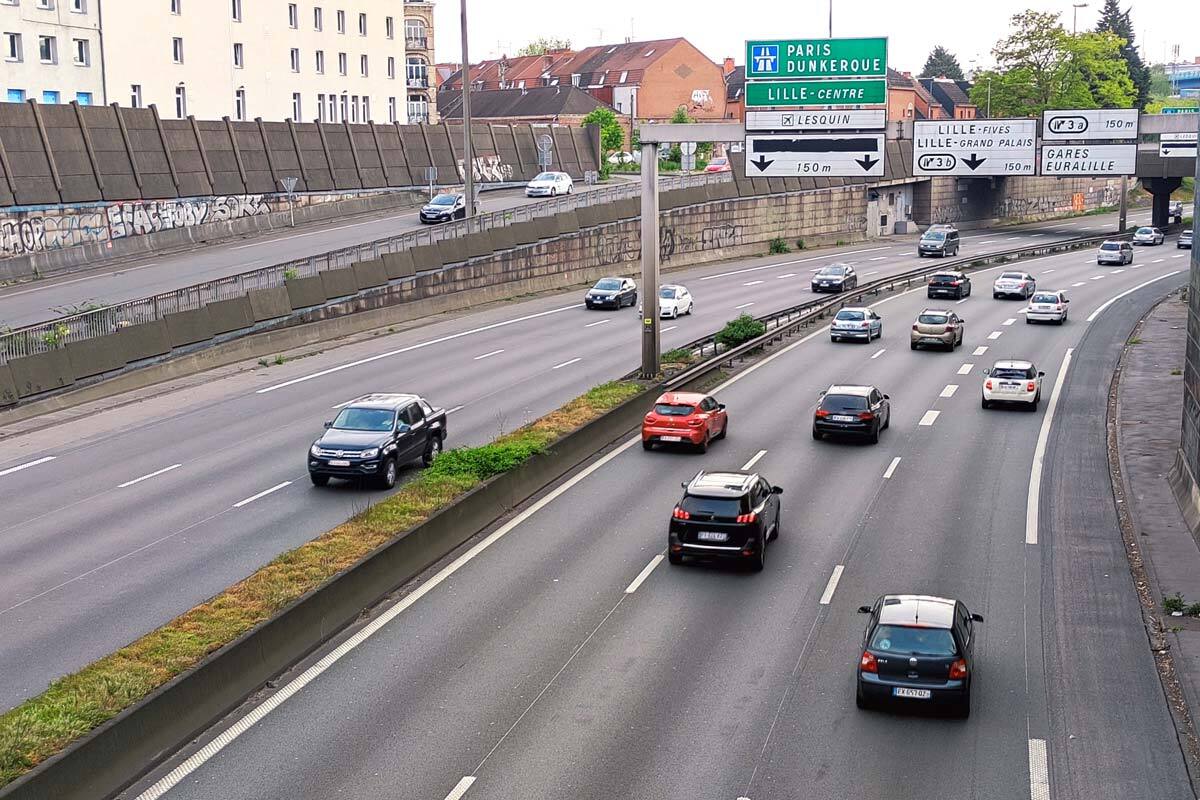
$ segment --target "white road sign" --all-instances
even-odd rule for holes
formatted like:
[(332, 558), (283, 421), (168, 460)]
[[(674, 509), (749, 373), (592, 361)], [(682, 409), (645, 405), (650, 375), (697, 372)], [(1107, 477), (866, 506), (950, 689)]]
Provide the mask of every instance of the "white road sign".
[(884, 176), (885, 136), (882, 132), (857, 135), (824, 134), (772, 135), (748, 135), (746, 141), (746, 177), (880, 177)]
[(1137, 109), (1088, 109), (1086, 110), (1047, 110), (1043, 112), (1042, 140), (1047, 141), (1092, 140), (1136, 140), (1138, 136), (1138, 126), (1139, 114)]
[(1036, 119), (988, 119), (984, 120), (960, 120), (918, 121), (914, 123), (914, 176), (950, 175), (955, 176), (1034, 175), (1036, 151), (1035, 140), (1037, 123)]
[(1160, 135), (1159, 156), (1163, 158), (1179, 157), (1184, 158), (1195, 158), (1197, 154), (1197, 147), (1198, 133), (1181, 132), (1183, 133), (1164, 133)]
[(886, 126), (886, 109), (854, 109), (840, 110), (830, 109), (775, 111), (747, 110), (745, 127), (749, 131), (804, 131), (847, 130), (883, 130)]
[(1043, 145), (1041, 149), (1041, 174), (1054, 176), (1133, 175), (1136, 171), (1137, 144), (1104, 145)]

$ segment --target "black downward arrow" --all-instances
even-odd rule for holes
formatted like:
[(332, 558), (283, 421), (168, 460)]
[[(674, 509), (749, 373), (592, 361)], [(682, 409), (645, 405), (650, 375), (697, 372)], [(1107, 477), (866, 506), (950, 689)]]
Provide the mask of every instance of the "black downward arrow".
[(879, 159), (873, 158), (868, 154), (862, 158), (855, 161), (866, 171), (870, 171), (873, 166), (879, 162)]
[(763, 156), (760, 155), (758, 159), (751, 162), (753, 164), (758, 167), (760, 171), (765, 171), (773, 162), (773, 160), (768, 160)]
[(975, 170), (988, 159), (985, 158), (978, 158), (973, 152), (970, 157), (971, 158), (962, 159), (963, 163), (967, 165), (970, 169)]

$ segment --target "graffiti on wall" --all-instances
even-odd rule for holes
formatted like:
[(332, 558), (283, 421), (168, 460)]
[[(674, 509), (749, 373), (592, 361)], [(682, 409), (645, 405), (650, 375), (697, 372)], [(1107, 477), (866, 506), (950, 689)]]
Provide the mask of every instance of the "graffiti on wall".
[(1072, 201), (1070, 196), (1052, 195), (1054, 196), (1020, 197), (1005, 197), (1001, 205), (1000, 216), (1005, 217), (1024, 217), (1036, 215), (1070, 211), (1072, 207)]
[(111, 238), (117, 239), (217, 222), (229, 221), (266, 214), (272, 210), (262, 194), (234, 196), (220, 196), (179, 200), (141, 201), (115, 204), (107, 208), (108, 225)]
[[(498, 155), (477, 157), (473, 159), (473, 177), (475, 181), (488, 182), (505, 182), (513, 180), (515, 172), (511, 164), (505, 164)], [(458, 158), (457, 165), (460, 179), (465, 180), (464, 160)]]
[(726, 223), (721, 223), (701, 230), (698, 236), (665, 226), (660, 229), (660, 260), (665, 262), (678, 253), (710, 251), (743, 244), (743, 226)]
[(7, 256), (22, 255), (90, 243), (107, 241), (108, 231), (102, 212), (88, 212), (67, 215), (32, 215), (16, 219), (0, 220), (0, 255)]
[(636, 237), (629, 235), (614, 234), (599, 237), (595, 252), (598, 265), (604, 265), (635, 261), (640, 257), (640, 247)]

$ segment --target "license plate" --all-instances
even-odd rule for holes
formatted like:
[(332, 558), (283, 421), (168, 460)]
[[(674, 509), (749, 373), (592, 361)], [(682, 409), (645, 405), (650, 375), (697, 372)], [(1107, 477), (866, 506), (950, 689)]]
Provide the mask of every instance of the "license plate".
[(659, 440), (666, 442), (682, 442), (682, 437), (678, 436), (661, 436)]
[(921, 699), (926, 700), (931, 698), (931, 690), (925, 689), (916, 689), (904, 687), (893, 687), (893, 696), (897, 697), (915, 699)]
[(829, 418), (835, 422), (854, 422), (856, 418), (852, 416), (840, 415), (833, 415)]
[(342, 460), (334, 459), (329, 462), (330, 466), (339, 467), (346, 467), (350, 466), (350, 462), (347, 460)]
[(925, 338), (921, 340), (923, 344), (933, 344), (940, 345), (944, 344), (943, 340), (936, 338)]
[(1009, 393), (1016, 393), (1020, 391), (1020, 386), (1016, 384), (1001, 384), (1000, 389), (1002, 392)]
[(722, 532), (708, 531), (700, 531), (697, 535), (698, 540), (710, 542), (725, 542), (728, 538), (727, 534)]

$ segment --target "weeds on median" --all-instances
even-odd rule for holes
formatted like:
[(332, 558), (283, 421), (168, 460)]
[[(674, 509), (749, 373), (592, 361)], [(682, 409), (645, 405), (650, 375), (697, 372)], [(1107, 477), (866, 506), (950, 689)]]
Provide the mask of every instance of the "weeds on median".
[(784, 239), (777, 237), (770, 240), (769, 245), (769, 254), (785, 254), (790, 252), (790, 248)]
[(487, 479), (517, 467), (567, 433), (573, 431), (645, 390), (642, 385), (631, 381), (615, 381), (598, 386), (560, 408), (484, 446), (446, 451), (427, 469), (393, 495), (370, 505), (331, 531), (271, 561), (249, 577), (129, 645), (54, 683), (43, 693), (0, 716), (0, 786), (4, 786), (198, 662), (403, 531), (424, 520)]

